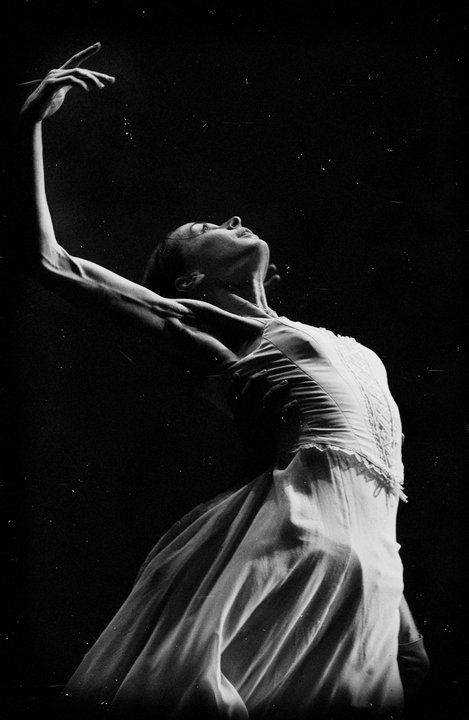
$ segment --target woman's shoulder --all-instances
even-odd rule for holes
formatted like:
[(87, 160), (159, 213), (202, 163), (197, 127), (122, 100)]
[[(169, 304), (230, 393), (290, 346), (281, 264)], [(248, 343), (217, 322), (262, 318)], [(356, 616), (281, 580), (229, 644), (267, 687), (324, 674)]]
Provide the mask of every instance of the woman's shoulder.
[(362, 356), (384, 368), (383, 362), (377, 353), (358, 337), (358, 339), (352, 335), (345, 335), (335, 329), (333, 330), (328, 328), (290, 319), (281, 315), (278, 319), (279, 324), (297, 331), (316, 339), (326, 346), (333, 347), (347, 355), (354, 354)]

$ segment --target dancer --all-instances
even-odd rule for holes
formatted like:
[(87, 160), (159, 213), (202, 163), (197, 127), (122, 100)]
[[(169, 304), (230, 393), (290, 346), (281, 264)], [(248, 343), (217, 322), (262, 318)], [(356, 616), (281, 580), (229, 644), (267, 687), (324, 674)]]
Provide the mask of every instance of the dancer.
[(421, 647), (421, 639), (403, 597), (402, 566), (394, 530), (399, 497), (404, 499), (400, 417), (388, 387), (385, 369), (376, 354), (351, 338), (280, 317), (269, 307), (263, 285), (269, 265), (269, 246), (235, 216), (220, 224), (187, 221), (159, 242), (146, 268), (144, 285), (131, 282), (91, 262), (70, 256), (55, 238), (45, 193), (42, 151), (42, 122), (60, 108), (69, 89), (103, 89), (114, 77), (79, 67), (101, 47), (97, 44), (78, 53), (58, 69), (51, 71), (27, 100), (20, 115), (27, 215), (21, 253), (24, 265), (42, 284), (122, 329), (147, 338), (203, 375), (224, 409), (233, 376), (242, 383), (260, 372), (275, 387), (287, 388), (286, 402), (296, 401), (302, 419), (299, 431), (278, 444), (269, 467), (249, 482), (195, 509), (161, 537), (143, 564), (130, 595), (72, 676), (62, 696), (70, 714), (74, 708), (86, 719), (102, 708), (127, 718), (292, 718), (354, 716), (396, 717), (402, 708), (403, 692), (398, 660), (399, 640)]

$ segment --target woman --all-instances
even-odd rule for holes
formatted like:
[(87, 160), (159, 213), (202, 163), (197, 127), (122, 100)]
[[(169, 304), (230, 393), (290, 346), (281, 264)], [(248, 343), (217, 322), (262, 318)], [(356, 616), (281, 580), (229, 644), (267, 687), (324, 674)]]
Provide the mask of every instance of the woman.
[(221, 407), (226, 407), (227, 389), (234, 375), (244, 380), (261, 373), (275, 386), (287, 387), (289, 401), (297, 401), (301, 416), (300, 432), (280, 445), (269, 469), (248, 484), (214, 499), (183, 518), (158, 542), (143, 565), (130, 596), (81, 663), (63, 693), (68, 712), (79, 707), (82, 718), (103, 707), (122, 717), (278, 718), (333, 717), (358, 715), (396, 717), (402, 706), (403, 691), (398, 662), (398, 642), (407, 643), (407, 650), (421, 648), (421, 640), (403, 597), (402, 567), (395, 537), (396, 510), (402, 493), (401, 430), (399, 414), (388, 388), (384, 367), (378, 357), (353, 339), (278, 317), (269, 307), (263, 285), (269, 265), (269, 246), (235, 216), (223, 223), (185, 223), (159, 243), (147, 267), (144, 286), (129, 281), (90, 262), (70, 256), (55, 239), (45, 193), (42, 151), (42, 121), (59, 109), (69, 88), (103, 88), (115, 79), (78, 66), (101, 48), (99, 43), (75, 55), (59, 69), (51, 71), (26, 101), (20, 116), (29, 214), (23, 257), (30, 271), (49, 288), (107, 318), (123, 329), (157, 342), (182, 362), (204, 374)]

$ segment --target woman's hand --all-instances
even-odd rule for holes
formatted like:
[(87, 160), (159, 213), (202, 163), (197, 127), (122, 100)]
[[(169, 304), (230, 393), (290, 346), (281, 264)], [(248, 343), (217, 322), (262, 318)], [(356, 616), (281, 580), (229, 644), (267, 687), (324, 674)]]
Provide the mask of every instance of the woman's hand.
[(297, 400), (290, 401), (288, 382), (284, 380), (274, 384), (268, 380), (266, 371), (260, 371), (246, 380), (235, 374), (231, 384), (228, 401), (237, 425), (238, 431), (245, 447), (250, 469), (255, 475), (259, 474), (281, 457), (285, 451), (291, 448), (297, 441), (300, 433), (301, 419)]
[(422, 635), (414, 641), (398, 645), (398, 655), (397, 659), (398, 663), (399, 671), (405, 695), (408, 698), (416, 695), (421, 688), (423, 682), (429, 671), (430, 665), (428, 656), (424, 645), (424, 641)]
[(429, 660), (424, 645), (423, 638), (418, 629), (407, 602), (404, 595), (399, 606), (400, 622), (398, 641), (398, 664), (405, 695), (407, 699), (417, 694), (429, 670)]
[(267, 270), (266, 276), (264, 280), (264, 287), (267, 293), (268, 293), (275, 289), (281, 281), (281, 277), (278, 273), (276, 264), (270, 263)]
[(103, 89), (106, 84), (111, 84), (115, 81), (114, 77), (99, 72), (83, 69), (78, 66), (101, 49), (99, 42), (74, 55), (58, 69), (51, 70), (25, 102), (19, 114), (23, 121), (27, 121), (34, 125), (40, 123), (46, 118), (54, 114), (61, 106), (68, 91), (73, 87), (77, 87), (89, 92), (90, 88)]

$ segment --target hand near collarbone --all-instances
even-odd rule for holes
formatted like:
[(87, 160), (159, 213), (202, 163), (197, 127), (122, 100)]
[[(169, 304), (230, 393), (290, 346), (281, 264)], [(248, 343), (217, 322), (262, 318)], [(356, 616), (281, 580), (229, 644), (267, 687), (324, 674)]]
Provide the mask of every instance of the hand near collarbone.
[(66, 95), (71, 88), (76, 87), (89, 92), (90, 88), (102, 89), (107, 85), (114, 83), (115, 78), (106, 74), (81, 68), (78, 66), (99, 51), (101, 47), (99, 42), (74, 55), (60, 67), (49, 72), (34, 91), (26, 100), (20, 112), (20, 118), (34, 124), (41, 123), (45, 118), (49, 117), (59, 110), (64, 101)]
[(246, 379), (235, 373), (229, 390), (228, 403), (232, 411), (240, 437), (245, 448), (249, 470), (255, 475), (259, 474), (277, 461), (282, 465), (285, 459), (284, 455), (297, 443), (301, 430), (301, 416), (297, 400), (291, 400), (288, 381), (284, 380), (276, 383), (270, 381), (266, 370), (255, 373)]
[[(181, 298), (177, 298), (177, 302), (191, 312), (196, 325), (207, 332), (211, 333), (216, 336), (229, 347), (235, 351), (236, 347), (246, 342), (253, 341), (260, 337), (261, 329), (259, 322), (252, 318), (234, 314), (210, 303), (201, 300)], [(190, 318), (185, 320), (190, 323)]]

